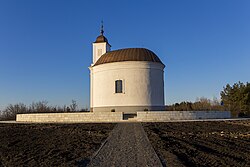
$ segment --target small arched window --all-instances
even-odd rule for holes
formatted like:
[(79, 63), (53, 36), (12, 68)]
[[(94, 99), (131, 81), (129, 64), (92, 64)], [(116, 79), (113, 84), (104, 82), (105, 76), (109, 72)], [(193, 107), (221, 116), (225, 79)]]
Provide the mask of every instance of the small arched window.
[(98, 58), (102, 55), (102, 49), (98, 49), (98, 54), (97, 52)]
[(116, 80), (115, 83), (115, 93), (123, 93), (123, 89), (122, 80)]

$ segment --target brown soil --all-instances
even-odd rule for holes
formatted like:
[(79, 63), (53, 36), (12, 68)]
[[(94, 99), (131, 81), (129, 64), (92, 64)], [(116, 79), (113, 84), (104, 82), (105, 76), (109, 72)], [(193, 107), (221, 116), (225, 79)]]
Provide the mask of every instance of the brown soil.
[(248, 127), (250, 120), (241, 122), (243, 121), (199, 122), (192, 122), (150, 123), (144, 123), (143, 125), (148, 137), (156, 152), (164, 164), (168, 166), (216, 166), (250, 166), (250, 125)]
[[(145, 130), (151, 143), (162, 162), (164, 166), (243, 166), (250, 166), (250, 121), (201, 122), (189, 122), (149, 123), (142, 123)], [(3, 166), (85, 166), (91, 163), (90, 159), (109, 135), (116, 124), (0, 124), (0, 167)], [(114, 141), (111, 134), (110, 141), (110, 147), (108, 147), (108, 141), (100, 152), (100, 155), (103, 149), (105, 154), (105, 147), (112, 148), (113, 148), (113, 158), (126, 158), (127, 155), (131, 155), (132, 158), (124, 162), (124, 164), (135, 157), (132, 150), (139, 150), (140, 145), (146, 146), (145, 141), (135, 136), (141, 131), (133, 127), (133, 124), (124, 125), (116, 127), (113, 132)], [(105, 156), (111, 154), (110, 149), (107, 149)], [(141, 151), (135, 154), (141, 154), (146, 155), (146, 151)], [(139, 158), (136, 162), (141, 160), (144, 158)], [(124, 144), (128, 146), (121, 147)], [(124, 138), (124, 140), (117, 138)], [(117, 145), (114, 144), (119, 141)]]
[(90, 158), (94, 153), (100, 147), (102, 142), (108, 137), (109, 133), (113, 128), (115, 124), (0, 124), (0, 166), (85, 166), (85, 164), (89, 163)]

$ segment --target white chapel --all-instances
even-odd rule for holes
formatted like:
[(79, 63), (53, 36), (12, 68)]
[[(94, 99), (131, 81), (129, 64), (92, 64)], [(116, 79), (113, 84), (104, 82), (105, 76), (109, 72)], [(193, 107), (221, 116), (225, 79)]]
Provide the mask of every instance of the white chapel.
[(103, 26), (101, 28), (101, 33), (93, 43), (93, 59), (89, 68), (90, 72), (90, 112), (68, 113), (45, 113), (17, 114), (16, 119), (17, 122), (67, 122), (122, 122), (126, 121), (137, 122), (164, 122), (176, 120), (216, 119), (220, 119), (231, 118), (231, 111), (165, 111), (164, 94), (164, 70), (165, 66), (155, 53), (145, 48), (128, 48), (115, 50), (111, 51), (111, 46), (104, 35)]
[(101, 27), (101, 33), (93, 44), (93, 61), (90, 67), (90, 108), (91, 112), (114, 112), (135, 113), (138, 111), (145, 111), (164, 110), (164, 70), (165, 66), (155, 53), (145, 48), (128, 48), (111, 51), (111, 46), (104, 35), (103, 26)]

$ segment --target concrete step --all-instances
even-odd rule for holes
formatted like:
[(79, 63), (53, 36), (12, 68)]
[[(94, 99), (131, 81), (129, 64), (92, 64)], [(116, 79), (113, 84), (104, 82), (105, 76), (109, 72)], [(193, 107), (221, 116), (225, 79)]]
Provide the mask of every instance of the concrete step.
[(137, 120), (137, 117), (131, 117), (133, 118), (128, 118), (128, 120)]

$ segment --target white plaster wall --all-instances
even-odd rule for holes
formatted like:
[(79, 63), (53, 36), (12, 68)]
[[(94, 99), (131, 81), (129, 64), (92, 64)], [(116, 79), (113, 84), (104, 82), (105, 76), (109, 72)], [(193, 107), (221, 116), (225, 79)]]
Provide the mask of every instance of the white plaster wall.
[[(109, 51), (110, 51), (110, 45), (105, 42), (101, 42), (103, 43), (93, 43), (93, 64), (97, 63), (96, 62), (101, 56), (102, 55)], [(98, 49), (102, 49), (102, 54), (100, 55), (98, 55)]]
[[(164, 106), (164, 84), (163, 73), (164, 65), (159, 63), (142, 61), (126, 61), (122, 62), (109, 63), (90, 67), (91, 73), (91, 86), (92, 84), (91, 93), (91, 108), (99, 107), (122, 106)], [(115, 80), (123, 80), (123, 93), (115, 93)]]

